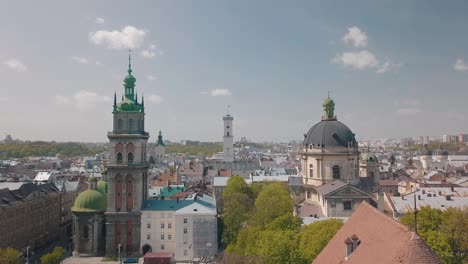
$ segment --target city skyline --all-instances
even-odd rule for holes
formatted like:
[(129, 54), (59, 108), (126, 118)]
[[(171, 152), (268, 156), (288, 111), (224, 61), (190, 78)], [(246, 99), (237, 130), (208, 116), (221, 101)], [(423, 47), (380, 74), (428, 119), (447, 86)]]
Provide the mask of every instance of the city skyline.
[(0, 10), (4, 39), (0, 46), (0, 72), (3, 82), (0, 104), (2, 131), (22, 140), (39, 140), (104, 142), (111, 123), (113, 95), (121, 96), (123, 92), (123, 79), (126, 74), (128, 47), (133, 50), (132, 66), (138, 94), (145, 97), (147, 127), (153, 143), (157, 138), (157, 131), (162, 130), (164, 138), (176, 141), (187, 139), (222, 142), (224, 116), (227, 105), (231, 105), (235, 142), (243, 136), (255, 141), (279, 141), (302, 140), (302, 135), (321, 118), (323, 101), (329, 92), (335, 102), (338, 120), (349, 126), (359, 141), (380, 138), (397, 138), (466, 133), (468, 128), (464, 114), (468, 109), (463, 99), (467, 96), (468, 69), (468, 37), (463, 35), (468, 19), (465, 15), (468, 5), (461, 1), (450, 3), (400, 2), (383, 5), (369, 1), (335, 4), (323, 1), (311, 3), (303, 1), (292, 4), (277, 2), (231, 2), (163, 3), (143, 2), (133, 3), (102, 1), (89, 6), (76, 3), (10, 3), (8, 9)]

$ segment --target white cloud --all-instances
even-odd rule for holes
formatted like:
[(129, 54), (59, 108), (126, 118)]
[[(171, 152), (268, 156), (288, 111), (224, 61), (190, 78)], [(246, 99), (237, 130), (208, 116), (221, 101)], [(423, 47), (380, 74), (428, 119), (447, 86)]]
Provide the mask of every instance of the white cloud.
[(95, 23), (98, 24), (103, 24), (105, 22), (104, 18), (100, 17), (99, 17), (95, 19)]
[(346, 43), (351, 43), (356, 47), (366, 47), (367, 43), (367, 38), (368, 40), (366, 33), (360, 30), (358, 27), (354, 26), (349, 28), (348, 29), (348, 33), (343, 37), (343, 41)]
[(465, 72), (463, 71), (468, 71), (468, 65), (461, 59), (457, 59), (455, 64), (454, 65), (454, 70), (456, 71)]
[(102, 62), (97, 60), (95, 62), (96, 65), (101, 66), (102, 64)]
[(152, 81), (156, 79), (156, 77), (152, 75), (147, 75), (146, 78), (147, 80)]
[(101, 96), (94, 92), (81, 90), (72, 96), (68, 96), (56, 95), (54, 98), (56, 105), (72, 105), (81, 111), (86, 111), (94, 109), (99, 103), (108, 103), (112, 100), (109, 96)]
[(55, 103), (59, 105), (63, 105), (68, 104), (70, 103), (70, 99), (68, 97), (59, 95), (56, 95), (55, 98)]
[(376, 73), (381, 74), (391, 71), (399, 69), (401, 66), (401, 64), (395, 63), (389, 62), (391, 61), (387, 61), (385, 62), (379, 66), (376, 72)]
[(73, 60), (76, 62), (83, 64), (87, 64), (88, 62), (88, 60), (84, 57), (73, 56), (72, 59)]
[(157, 55), (163, 55), (163, 51), (159, 50), (156, 46), (157, 45), (151, 44), (147, 49), (140, 52), (140, 55), (146, 58), (152, 58), (156, 56)]
[(350, 67), (352, 68), (361, 70), (371, 68), (376, 68), (379, 66), (379, 62), (375, 56), (375, 55), (370, 52), (366, 50), (356, 52), (346, 52), (339, 54), (334, 58), (333, 57), (332, 62), (336, 63), (340, 63), (346, 67)]
[(10, 68), (19, 72), (23, 72), (27, 71), (27, 68), (20, 60), (13, 58), (4, 62), (4, 64)]
[(160, 95), (153, 94), (151, 95), (146, 99), (151, 103), (158, 104), (162, 103), (163, 99)]
[(404, 108), (400, 108), (397, 110), (397, 114), (402, 115), (414, 115), (422, 112), (423, 111), (419, 108), (415, 107), (402, 107)]
[(146, 34), (144, 30), (136, 28), (132, 26), (127, 26), (119, 30), (115, 30), (111, 31), (101, 30), (94, 32), (89, 33), (89, 41), (94, 44), (99, 45), (104, 45), (108, 48), (113, 49), (133, 49), (141, 47), (144, 41)]
[(210, 95), (213, 96), (230, 96), (231, 94), (230, 90), (226, 89), (214, 89), (210, 91)]

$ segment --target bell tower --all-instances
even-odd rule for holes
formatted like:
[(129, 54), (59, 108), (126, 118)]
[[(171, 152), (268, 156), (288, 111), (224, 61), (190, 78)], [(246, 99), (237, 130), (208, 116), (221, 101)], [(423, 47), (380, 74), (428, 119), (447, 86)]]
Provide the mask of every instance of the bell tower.
[(117, 103), (117, 97), (114, 93), (113, 118), (113, 127), (112, 132), (107, 132), (110, 144), (110, 154), (107, 166), (108, 172), (107, 178), (108, 184), (106, 219), (106, 257), (116, 257), (120, 251), (120, 256), (138, 256), (140, 251), (141, 217), (140, 209), (143, 201), (147, 199), (147, 179), (149, 165), (146, 159), (147, 143), (150, 134), (145, 131), (145, 125), (144, 97), (139, 103), (135, 88), (136, 78), (132, 75), (131, 58), (129, 53), (128, 74), (124, 79), (124, 95), (121, 102)]
[(223, 161), (226, 162), (233, 162), (234, 158), (233, 141), (233, 117), (234, 116), (230, 115), (229, 110), (230, 106), (228, 106), (228, 110), (226, 115), (223, 117), (224, 125), (223, 147)]

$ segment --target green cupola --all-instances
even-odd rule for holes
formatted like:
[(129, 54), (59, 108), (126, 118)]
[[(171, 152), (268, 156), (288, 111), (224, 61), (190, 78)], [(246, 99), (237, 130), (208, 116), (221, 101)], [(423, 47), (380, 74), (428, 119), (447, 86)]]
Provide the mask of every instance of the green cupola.
[(131, 63), (131, 57), (129, 53), (128, 71), (127, 69), (128, 74), (124, 79), (125, 97), (131, 100), (135, 100), (135, 93), (134, 91), (136, 79), (132, 74)]
[(72, 212), (83, 212), (87, 213), (92, 212), (98, 212), (105, 211), (107, 207), (107, 198), (105, 193), (97, 190), (96, 188), (97, 183), (97, 179), (93, 177), (89, 177), (89, 189), (79, 194), (75, 201), (74, 205), (71, 209)]
[(142, 98), (142, 103), (138, 103), (137, 92), (136, 94), (135, 88), (136, 78), (132, 75), (131, 60), (131, 56), (129, 53), (127, 75), (124, 79), (124, 96), (122, 96), (122, 101), (119, 103), (117, 103), (117, 97), (115, 93), (114, 98), (114, 102), (113, 111), (114, 113), (119, 112), (139, 112), (144, 113), (144, 102)]

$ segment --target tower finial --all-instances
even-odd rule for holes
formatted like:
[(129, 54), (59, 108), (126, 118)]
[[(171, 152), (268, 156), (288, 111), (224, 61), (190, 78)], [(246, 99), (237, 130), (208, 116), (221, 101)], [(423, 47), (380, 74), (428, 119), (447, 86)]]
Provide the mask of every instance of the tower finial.
[(230, 111), (229, 111), (231, 106), (229, 105), (227, 105), (227, 115), (231, 114), (230, 113)]
[(132, 72), (131, 65), (131, 49), (127, 50), (129, 51), (128, 62), (128, 73), (130, 74)]

